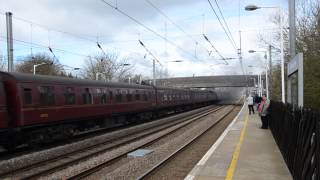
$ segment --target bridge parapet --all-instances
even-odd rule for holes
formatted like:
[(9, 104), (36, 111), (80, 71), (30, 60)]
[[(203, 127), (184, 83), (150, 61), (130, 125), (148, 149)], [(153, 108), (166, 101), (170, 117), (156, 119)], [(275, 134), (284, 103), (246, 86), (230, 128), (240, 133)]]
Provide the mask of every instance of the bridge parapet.
[(158, 87), (159, 86), (181, 87), (184, 88), (208, 88), (227, 87), (252, 87), (254, 86), (254, 82), (257, 82), (258, 76), (254, 75), (250, 75), (246, 76), (242, 75), (230, 75), (228, 76), (209, 76), (187, 77), (170, 78), (164, 79), (158, 79), (156, 83)]

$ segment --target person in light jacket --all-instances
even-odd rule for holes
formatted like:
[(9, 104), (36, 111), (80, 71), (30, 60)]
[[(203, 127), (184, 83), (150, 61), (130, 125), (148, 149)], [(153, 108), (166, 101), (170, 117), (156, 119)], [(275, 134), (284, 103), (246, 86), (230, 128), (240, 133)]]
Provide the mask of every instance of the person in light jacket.
[(268, 114), (269, 116), (268, 111), (270, 104), (270, 100), (268, 99), (264, 96), (263, 95), (262, 100), (259, 106), (258, 111), (261, 118), (262, 124), (261, 129), (268, 129), (269, 119)]
[(253, 98), (250, 94), (247, 98), (247, 102), (249, 111), (249, 114), (253, 113), (254, 114), (255, 113), (254, 110), (253, 106), (254, 104)]

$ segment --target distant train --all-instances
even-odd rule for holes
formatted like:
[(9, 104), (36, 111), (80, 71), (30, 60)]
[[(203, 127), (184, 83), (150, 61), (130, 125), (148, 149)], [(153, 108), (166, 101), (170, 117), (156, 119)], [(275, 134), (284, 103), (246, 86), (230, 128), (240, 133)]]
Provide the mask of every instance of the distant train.
[(53, 76), (46, 76), (11, 73), (0, 72), (0, 144), (8, 149), (12, 149), (21, 144), (27, 144), (47, 142), (61, 138), (69, 137), (78, 132), (86, 131), (90, 129), (97, 128), (110, 127), (116, 124), (125, 124), (134, 121), (138, 121), (143, 122), (151, 118), (173, 111), (180, 111), (194, 108), (212, 103), (217, 100), (217, 96), (213, 91), (199, 90), (192, 90), (129, 84), (66, 78)]

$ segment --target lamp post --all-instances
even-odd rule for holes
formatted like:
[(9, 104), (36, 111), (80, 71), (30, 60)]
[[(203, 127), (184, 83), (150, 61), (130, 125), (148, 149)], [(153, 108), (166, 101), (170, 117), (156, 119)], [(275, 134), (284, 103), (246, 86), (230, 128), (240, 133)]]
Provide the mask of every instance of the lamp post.
[[(253, 86), (254, 84), (254, 89), (256, 93), (257, 91), (256, 78), (254, 77), (249, 79), (253, 80), (253, 84), (254, 82)], [(249, 72), (250, 75), (253, 75), (253, 72)]]
[[(73, 68), (72, 72), (73, 71), (78, 71), (82, 68)], [(76, 73), (76, 77), (77, 79), (77, 74), (79, 73)]]
[[(266, 96), (269, 100), (269, 84), (268, 71), (269, 67), (268, 69), (267, 55), (267, 51), (260, 51), (250, 50), (247, 52), (252, 53), (261, 52), (265, 53), (264, 57), (265, 61), (265, 79), (266, 83), (265, 81), (266, 85)], [(271, 54), (268, 55), (271, 56)], [(258, 67), (261, 68), (263, 67)], [(251, 67), (253, 67), (252, 65)]]
[(279, 26), (280, 34), (280, 48), (281, 52), (280, 56), (281, 62), (281, 80), (282, 84), (281, 88), (282, 96), (282, 102), (285, 103), (285, 86), (284, 69), (284, 60), (283, 43), (283, 32), (282, 30), (283, 26), (282, 17), (281, 19), (282, 13), (282, 9), (280, 7), (276, 6), (265, 7), (261, 7), (254, 5), (247, 5), (245, 8), (246, 11), (253, 11), (258, 9), (267, 8), (275, 8), (279, 10), (280, 18)]
[[(82, 68), (76, 67), (74, 67), (66, 65), (62, 65), (60, 66), (65, 67), (71, 70), (72, 74), (70, 75), (73, 75), (74, 71), (77, 71), (81, 69)], [(76, 73), (76, 77), (77, 79), (77, 75)]]
[(36, 75), (36, 68), (39, 66), (47, 64), (48, 63), (42, 63), (34, 65), (33, 66), (33, 75)]
[[(265, 82), (266, 94), (267, 98), (269, 98), (269, 94), (268, 83), (267, 68), (268, 67), (262, 67), (249, 65), (248, 67), (251, 68), (258, 68), (265, 69), (265, 75), (266, 73), (265, 79), (266, 77)], [(261, 97), (263, 93), (262, 78), (262, 73), (260, 72), (258, 76), (258, 82), (260, 91), (259, 95), (260, 94)]]

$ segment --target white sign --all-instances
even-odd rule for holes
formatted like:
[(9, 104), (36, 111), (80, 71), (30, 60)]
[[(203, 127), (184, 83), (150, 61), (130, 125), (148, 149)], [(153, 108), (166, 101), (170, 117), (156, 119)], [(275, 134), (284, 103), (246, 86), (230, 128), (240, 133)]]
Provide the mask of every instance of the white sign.
[(288, 102), (291, 103), (292, 103), (291, 90), (292, 86), (291, 88), (292, 77), (289, 77), (293, 74), (297, 72), (298, 72), (298, 97), (297, 101), (299, 106), (303, 106), (304, 87), (303, 67), (303, 53), (299, 53), (289, 62), (287, 67), (288, 67), (287, 71), (288, 77)]
[[(289, 76), (296, 72), (297, 71), (298, 71), (299, 66), (303, 59), (303, 55), (304, 54), (300, 53), (298, 54), (292, 59), (291, 60), (288, 64), (288, 67), (287, 72), (288, 76)], [(303, 65), (302, 66), (303, 68)]]

